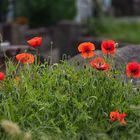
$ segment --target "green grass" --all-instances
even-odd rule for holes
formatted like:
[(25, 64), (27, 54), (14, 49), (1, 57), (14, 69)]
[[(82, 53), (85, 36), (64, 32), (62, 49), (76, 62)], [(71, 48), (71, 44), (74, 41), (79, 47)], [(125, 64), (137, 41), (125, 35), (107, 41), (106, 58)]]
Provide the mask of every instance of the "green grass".
[(125, 21), (121, 20), (112, 18), (103, 18), (99, 19), (94, 19), (90, 21), (89, 26), (89, 33), (94, 36), (103, 37), (103, 38), (112, 39), (121, 42), (125, 43), (140, 44), (140, 22), (131, 21), (123, 20)]
[[(0, 125), (0, 140), (12, 140), (21, 139), (25, 132), (31, 131), (33, 140), (56, 140), (60, 139), (69, 140), (118, 140), (122, 139), (127, 140), (140, 139), (140, 112), (129, 106), (134, 105), (140, 105), (140, 95), (138, 91), (134, 92), (131, 82), (124, 84), (121, 77), (117, 76), (119, 78), (108, 78), (107, 74), (114, 76), (114, 72), (109, 72), (108, 74), (96, 71), (89, 67), (83, 68), (76, 66), (72, 63), (71, 64), (63, 60), (60, 64), (54, 65), (43, 64), (23, 65), (17, 64), (16, 66), (12, 61), (8, 61), (7, 63), (6, 80), (0, 82), (0, 122), (4, 119), (12, 121), (18, 124), (22, 132), (21, 136), (12, 137), (6, 133)], [(127, 122), (126, 126), (120, 126), (117, 122), (111, 123), (109, 120), (109, 113), (116, 110), (127, 113), (126, 122)], [(22, 79), (16, 82), (15, 78), (17, 75)]]

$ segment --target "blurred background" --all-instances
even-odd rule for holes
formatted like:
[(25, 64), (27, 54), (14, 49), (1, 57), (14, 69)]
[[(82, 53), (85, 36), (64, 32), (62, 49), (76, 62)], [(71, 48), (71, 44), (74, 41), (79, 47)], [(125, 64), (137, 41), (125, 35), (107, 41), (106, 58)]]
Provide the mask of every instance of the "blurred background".
[(10, 57), (15, 55), (20, 52), (28, 48), (26, 41), (31, 38), (35, 36), (43, 36), (43, 43), (41, 48), (40, 46), (40, 53), (43, 58), (48, 58), (46, 57), (53, 54), (53, 61), (58, 62), (62, 57), (65, 53), (72, 57), (77, 54), (77, 45), (81, 42), (86, 41), (90, 41), (96, 43), (96, 49), (100, 49), (101, 40), (106, 39), (112, 39), (120, 43), (120, 47), (126, 44), (140, 44), (140, 0), (82, 0), (0, 0), (0, 41), (3, 42), (0, 46), (1, 56), (1, 61), (5, 54)]

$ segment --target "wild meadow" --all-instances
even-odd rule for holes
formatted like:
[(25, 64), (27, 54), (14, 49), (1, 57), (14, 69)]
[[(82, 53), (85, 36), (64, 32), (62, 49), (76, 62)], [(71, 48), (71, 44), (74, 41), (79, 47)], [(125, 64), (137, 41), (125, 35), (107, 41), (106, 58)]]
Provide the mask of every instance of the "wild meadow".
[[(96, 46), (90, 42), (85, 42), (78, 45), (76, 50), (80, 53), (82, 62), (73, 61), (71, 64), (67, 59), (62, 60), (58, 63), (53, 64), (46, 61), (44, 63), (40, 63), (38, 54), (34, 55), (27, 53), (21, 53), (15, 56), (15, 61), (11, 60), (6, 61), (6, 72), (0, 72), (0, 140), (127, 140), (136, 140), (140, 139), (140, 91), (133, 84), (133, 80), (140, 77), (140, 66), (139, 62), (130, 62), (125, 65), (123, 71), (116, 68), (113, 60), (117, 49), (117, 43), (112, 40), (102, 41), (101, 50), (104, 56), (105, 57), (98, 57), (95, 52)], [(42, 37), (36, 37), (26, 41), (30, 46), (37, 50), (42, 44)], [(122, 77), (125, 74), (129, 81), (125, 81)]]

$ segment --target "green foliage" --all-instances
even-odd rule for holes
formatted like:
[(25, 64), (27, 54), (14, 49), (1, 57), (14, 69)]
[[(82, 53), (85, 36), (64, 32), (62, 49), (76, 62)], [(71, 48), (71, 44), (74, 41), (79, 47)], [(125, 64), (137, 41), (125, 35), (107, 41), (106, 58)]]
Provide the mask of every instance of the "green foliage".
[[(20, 64), (14, 65), (12, 61), (7, 62), (6, 80), (0, 83), (0, 121), (4, 119), (11, 120), (18, 123), (23, 132), (30, 131), (34, 140), (55, 139), (84, 140), (98, 140), (96, 139), (105, 140), (113, 140), (140, 139), (140, 120), (139, 113), (135, 109), (131, 109), (129, 105), (136, 105), (140, 104), (140, 96), (138, 92), (134, 92), (131, 83), (125, 84), (123, 83), (121, 78), (113, 78), (114, 73), (110, 71), (109, 73), (100, 72), (94, 70), (88, 66), (86, 68), (82, 68), (73, 64), (74, 63), (63, 62), (59, 64), (52, 65), (44, 64), (38, 64), (30, 65), (26, 64), (21, 66)], [(120, 126), (117, 122), (111, 123), (109, 120), (109, 113), (116, 110), (127, 113), (126, 120), (128, 125), (124, 126)], [(3, 130), (0, 126), (0, 140), (8, 140), (9, 136)], [(15, 78), (17, 76), (21, 77), (18, 82)], [(112, 78), (108, 78), (108, 75), (112, 75)], [(13, 138), (14, 140), (17, 138)]]
[[(59, 21), (63, 19), (70, 19), (74, 18), (74, 17), (76, 13), (75, 0), (21, 0), (19, 4), (21, 5), (22, 13), (19, 13), (25, 15), (29, 18), (29, 22), (31, 27), (44, 26), (57, 23)], [(17, 2), (18, 4), (18, 1)]]
[(140, 42), (140, 35), (139, 37), (140, 31), (140, 23), (138, 22), (134, 22), (130, 21), (129, 23), (129, 18), (127, 21), (127, 19), (123, 21), (124, 20), (119, 20), (112, 18), (107, 18), (103, 17), (105, 18), (96, 18), (90, 21), (89, 26), (89, 32), (91, 35), (106, 38), (112, 38), (113, 40), (120, 41), (128, 43), (139, 44)]
[(8, 0), (2, 0), (4, 1), (0, 1), (0, 22), (6, 21), (5, 20), (8, 9)]

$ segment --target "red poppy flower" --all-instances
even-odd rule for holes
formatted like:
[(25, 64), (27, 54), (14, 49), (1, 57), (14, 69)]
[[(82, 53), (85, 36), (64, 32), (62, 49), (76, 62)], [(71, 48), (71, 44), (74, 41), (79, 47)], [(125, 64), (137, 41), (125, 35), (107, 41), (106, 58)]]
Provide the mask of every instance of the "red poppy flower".
[(78, 47), (78, 51), (82, 54), (80, 55), (84, 58), (90, 58), (94, 56), (94, 52), (93, 52), (95, 49), (95, 45), (93, 43), (87, 42), (83, 42), (85, 43), (81, 43)]
[(118, 118), (119, 124), (123, 126), (124, 124), (125, 126), (126, 122), (124, 119), (126, 116), (126, 114), (124, 113), (120, 114), (119, 114)]
[(126, 73), (128, 77), (132, 77), (136, 78), (140, 77), (140, 65), (136, 62), (129, 62), (126, 67)]
[(109, 71), (107, 70), (111, 67), (110, 66), (107, 62), (106, 64), (105, 61), (102, 57), (98, 57), (96, 58), (92, 61), (90, 63), (93, 68), (98, 70), (101, 71)]
[(5, 74), (2, 72), (0, 72), (0, 81), (3, 81), (5, 78)]
[(115, 112), (110, 112), (110, 121), (113, 122), (117, 120), (118, 121), (120, 125), (124, 126), (126, 123), (127, 122), (123, 119), (127, 116), (125, 115), (127, 114), (123, 113), (122, 114), (117, 111), (113, 111)]
[(104, 55), (110, 54), (111, 55), (115, 54), (116, 52), (116, 44), (113, 40), (109, 40), (107, 41), (103, 41), (101, 45), (101, 48)]
[(42, 37), (35, 37), (27, 41), (27, 42), (30, 46), (35, 48), (41, 46), (42, 42)]
[(22, 63), (34, 63), (34, 59), (35, 60), (33, 55), (31, 54), (26, 53), (23, 53), (16, 55), (16, 59)]
[(117, 120), (118, 120), (119, 112), (117, 111), (113, 112), (110, 112), (110, 121), (113, 122)]

